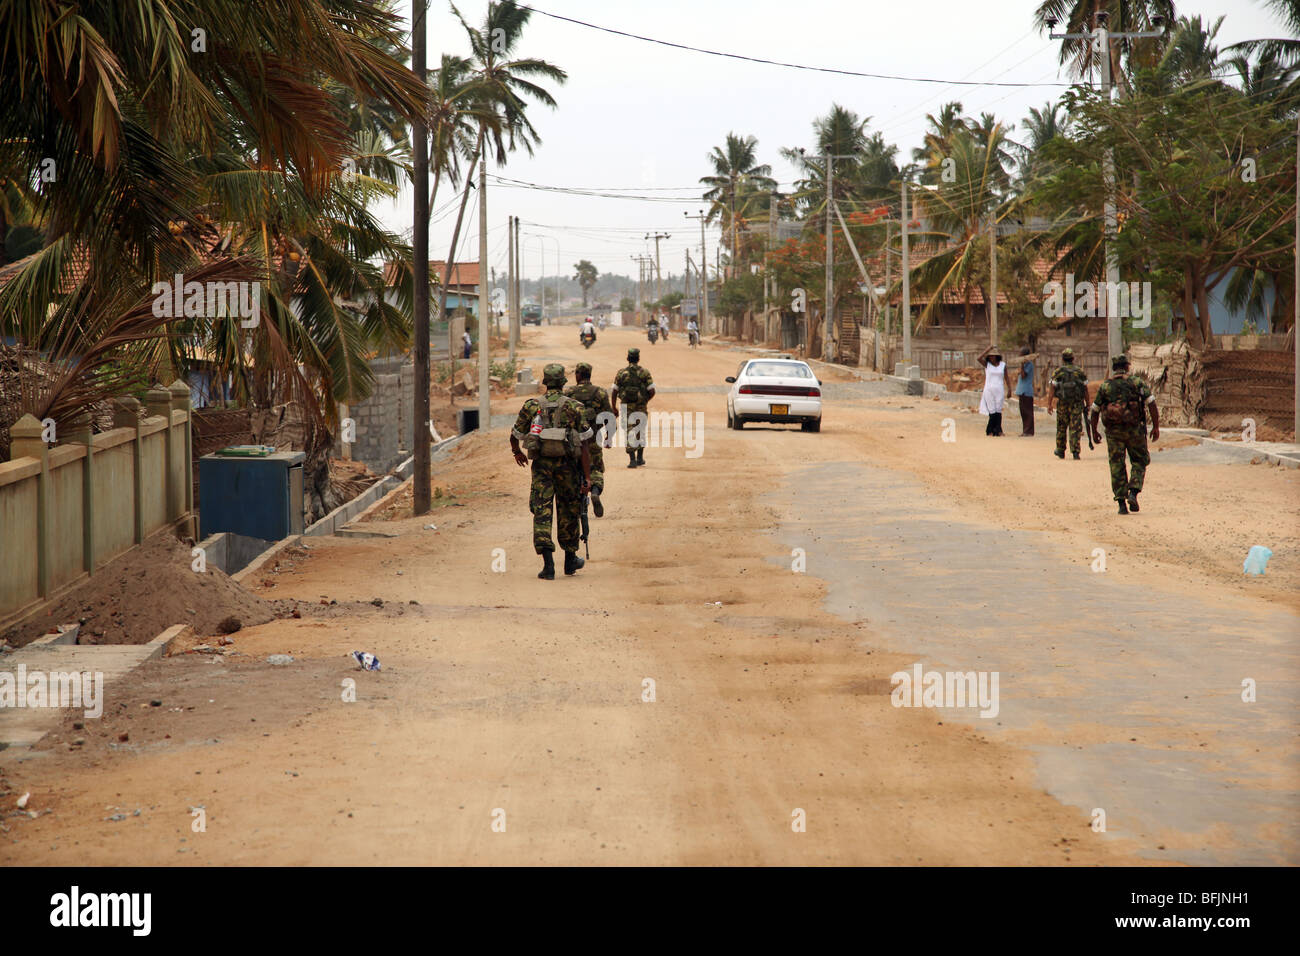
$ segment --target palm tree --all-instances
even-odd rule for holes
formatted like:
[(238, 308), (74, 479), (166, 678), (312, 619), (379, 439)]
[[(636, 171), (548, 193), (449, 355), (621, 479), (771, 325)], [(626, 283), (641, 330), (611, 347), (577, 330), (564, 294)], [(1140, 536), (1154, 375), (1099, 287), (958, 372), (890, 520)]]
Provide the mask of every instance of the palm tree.
[[(568, 73), (549, 62), (535, 58), (512, 57), (532, 12), (510, 0), (498, 3), (491, 3), (481, 27), (471, 26), (453, 4), (452, 9), (466, 32), (470, 47), (468, 88), (464, 99), (472, 107), (477, 139), (467, 166), (469, 170), (493, 158), (498, 166), (505, 164), (509, 153), (522, 146), (530, 156), (542, 140), (527, 115), (530, 100), (555, 109), (556, 102), (548, 90), (535, 81), (544, 80), (563, 85)], [(448, 257), (448, 270), (454, 260), (470, 184), (467, 180)], [(446, 313), (447, 282), (440, 287), (438, 316)]]
[(1066, 132), (1069, 121), (1061, 103), (1048, 101), (1042, 108), (1031, 107), (1028, 115), (1022, 123), (1027, 135), (1026, 140), (1020, 147), (1021, 153), (1020, 176), (1022, 185), (1033, 180), (1043, 167), (1042, 157), (1041, 153), (1047, 143)]
[[(376, 134), (384, 109), (369, 109), (359, 120), (338, 107), (341, 99), (379, 105), (406, 118), (424, 109), (423, 88), (390, 51), (401, 48), (400, 22), (380, 0), (299, 0), (293, 18), (256, 5), (232, 22), (223, 0), (150, 5), (43, 3), (6, 18), (5, 55), (0, 60), (0, 85), (25, 94), (0, 99), (0, 169), (32, 169), (51, 159), (58, 177), (37, 189), (36, 206), (47, 244), (0, 294), (0, 330), (75, 372), (60, 391), (83, 402), (113, 394), (126, 381), (114, 369), (144, 370), (144, 378), (178, 366), (188, 346), (165, 338), (173, 325), (255, 372), (240, 384), (255, 392), (302, 395), (315, 422), (334, 397), (365, 390), (359, 360), (374, 341), (402, 337), (404, 318), (377, 295), (377, 305), (363, 304), (382, 284), (369, 256), (400, 253), (402, 246), (365, 214), (365, 202), (401, 164), (400, 149)], [(249, 333), (230, 319), (149, 321), (152, 285), (177, 273), (263, 283), (263, 320)], [(361, 155), (374, 177), (342, 183), (343, 161)], [(222, 32), (207, 33), (207, 55), (193, 56), (194, 31), (222, 22)], [(86, 277), (65, 295), (74, 257), (89, 263)], [(67, 411), (74, 406), (47, 395), (47, 407)]]
[(963, 294), (966, 326), (971, 325), (971, 291), (977, 277), (983, 274), (988, 262), (988, 223), (1005, 217), (1012, 207), (1006, 200), (1006, 173), (999, 147), (1003, 139), (1002, 125), (994, 122), (982, 140), (968, 126), (958, 130), (949, 139), (948, 148), (957, 175), (949, 182), (942, 178), (916, 194), (916, 213), (928, 220), (934, 232), (918, 245), (929, 244), (936, 252), (912, 272), (917, 289), (931, 292), (931, 299), (918, 318), (918, 328), (922, 328), (932, 317), (945, 292), (958, 289)]
[(739, 246), (737, 216), (742, 210), (737, 209), (738, 196), (743, 188), (771, 191), (775, 186), (769, 165), (757, 163), (757, 139), (753, 135), (742, 137), (730, 131), (722, 147), (714, 147), (708, 156), (714, 174), (700, 178), (700, 183), (709, 187), (702, 197), (711, 202), (706, 221), (720, 220), (724, 233), (731, 234), (730, 251), (733, 266), (738, 260)]
[(1262, 0), (1282, 21), (1290, 36), (1283, 37), (1249, 40), (1227, 47), (1225, 52), (1232, 54), (1258, 55), (1274, 62), (1282, 69), (1290, 70), (1300, 66), (1300, 0)]
[(930, 129), (924, 134), (922, 146), (914, 148), (912, 152), (914, 162), (924, 165), (923, 180), (927, 182), (938, 174), (938, 170), (944, 159), (949, 157), (952, 137), (959, 131), (967, 127), (967, 122), (963, 117), (963, 107), (960, 101), (950, 101), (942, 106), (938, 114), (926, 114)]

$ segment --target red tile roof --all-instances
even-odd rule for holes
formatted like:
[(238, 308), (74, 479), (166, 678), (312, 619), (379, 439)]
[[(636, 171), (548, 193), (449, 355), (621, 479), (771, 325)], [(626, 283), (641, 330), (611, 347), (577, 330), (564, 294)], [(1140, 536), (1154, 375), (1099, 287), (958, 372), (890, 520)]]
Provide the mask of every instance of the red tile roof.
[[(451, 267), (449, 288), (457, 288), (465, 290), (472, 290), (480, 284), (479, 262), (456, 262)], [(429, 264), (431, 282), (436, 284), (441, 282), (446, 265), (445, 260), (431, 260)], [(399, 263), (389, 262), (384, 266), (384, 283), (390, 287), (396, 284), (399, 270)]]

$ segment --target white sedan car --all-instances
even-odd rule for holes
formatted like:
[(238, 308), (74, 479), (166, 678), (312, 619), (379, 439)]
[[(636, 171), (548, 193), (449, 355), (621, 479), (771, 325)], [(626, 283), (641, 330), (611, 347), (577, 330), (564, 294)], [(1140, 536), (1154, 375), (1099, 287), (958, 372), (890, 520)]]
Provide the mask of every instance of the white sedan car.
[(725, 381), (732, 384), (727, 401), (728, 426), (740, 431), (746, 422), (799, 423), (803, 431), (819, 432), (821, 423), (821, 385), (806, 362), (786, 358), (748, 359), (740, 365), (735, 376), (728, 376)]

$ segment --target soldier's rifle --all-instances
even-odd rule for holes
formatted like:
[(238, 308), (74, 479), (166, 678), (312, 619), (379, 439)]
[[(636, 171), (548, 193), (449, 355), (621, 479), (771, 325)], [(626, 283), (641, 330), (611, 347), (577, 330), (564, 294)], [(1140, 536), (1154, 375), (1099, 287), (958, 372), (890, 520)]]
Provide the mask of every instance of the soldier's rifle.
[(581, 534), (580, 539), (584, 545), (585, 555), (589, 559), (589, 529), (588, 504), (589, 494), (583, 494), (582, 499), (580, 517), (580, 524)]

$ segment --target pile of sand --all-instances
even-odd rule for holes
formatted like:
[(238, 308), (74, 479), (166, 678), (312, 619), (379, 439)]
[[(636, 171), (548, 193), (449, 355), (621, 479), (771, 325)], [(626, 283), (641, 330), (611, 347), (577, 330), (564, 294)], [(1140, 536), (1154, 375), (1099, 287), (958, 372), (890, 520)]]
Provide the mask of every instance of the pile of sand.
[(199, 636), (214, 636), (222, 632), (221, 623), (234, 616), (244, 627), (264, 623), (275, 618), (271, 604), (246, 591), (210, 563), (202, 574), (192, 569), (191, 547), (165, 531), (157, 533), (98, 572), (42, 614), (15, 626), (0, 637), (15, 646), (22, 646), (61, 625), (83, 622), (77, 641), (82, 644), (144, 644), (173, 624), (190, 623)]

